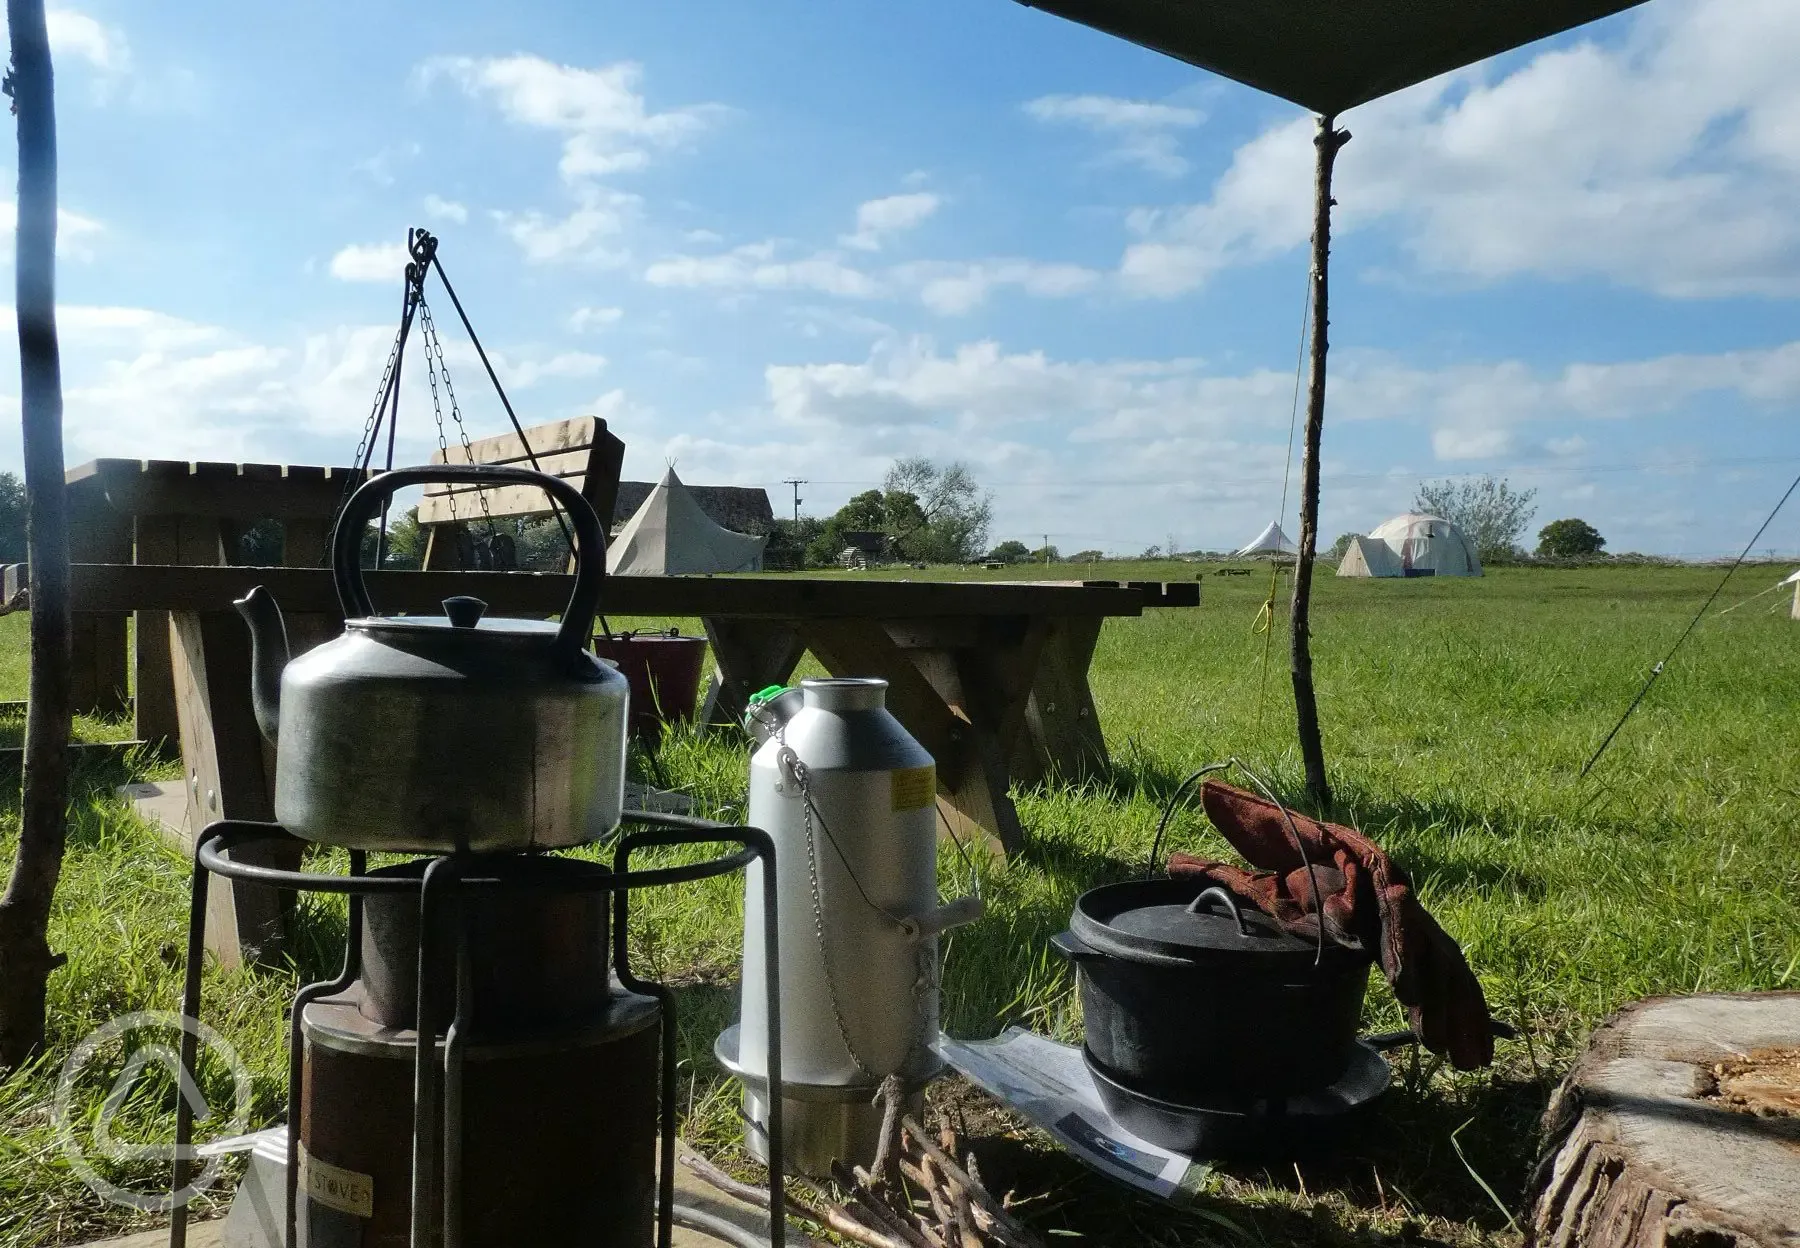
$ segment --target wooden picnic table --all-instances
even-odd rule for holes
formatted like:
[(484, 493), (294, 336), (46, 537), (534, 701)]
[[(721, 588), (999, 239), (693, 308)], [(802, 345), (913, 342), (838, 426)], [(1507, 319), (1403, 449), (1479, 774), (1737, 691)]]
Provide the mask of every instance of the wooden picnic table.
[[(699, 616), (712, 643), (717, 672), (706, 710), (711, 723), (735, 722), (753, 691), (787, 681), (808, 650), (833, 674), (878, 676), (889, 681), (888, 705), (938, 761), (941, 808), (955, 832), (989, 835), (1010, 852), (1022, 847), (1023, 835), (1009, 791), (1014, 780), (1087, 776), (1107, 765), (1106, 745), (1085, 673), (1105, 618), (1140, 615), (1147, 606), (1196, 604), (1197, 583), (956, 582), (737, 577), (613, 578), (608, 579), (602, 607), (611, 616)], [(247, 640), (229, 603), (256, 584), (266, 585), (289, 617), (327, 619), (335, 624), (298, 643), (297, 649), (342, 625), (329, 572), (321, 568), (76, 564), (72, 570), (72, 607), (80, 612), (168, 611), (175, 620), (185, 695), (183, 745), (189, 772), (217, 773), (213, 800), (201, 800), (203, 817), (268, 818), (267, 783), (249, 712)], [(442, 599), (458, 593), (483, 598), (493, 615), (548, 615), (564, 605), (572, 579), (561, 574), (380, 571), (366, 574), (372, 598), (383, 611), (435, 612)], [(7, 570), (7, 594), (22, 587), (23, 568)]]
[[(260, 520), (275, 519), (283, 530), (282, 562), (295, 567), (322, 567), (335, 511), (363, 474), (351, 468), (253, 463), (105, 458), (80, 465), (67, 471), (71, 558), (77, 562), (155, 565), (230, 564), (244, 532)], [(179, 739), (178, 707), (168, 615), (127, 603), (114, 610), (90, 612), (77, 605), (73, 612), (72, 676), (76, 711), (106, 715), (134, 714), (137, 738), (151, 742)], [(128, 651), (127, 619), (140, 609), (135, 636)]]

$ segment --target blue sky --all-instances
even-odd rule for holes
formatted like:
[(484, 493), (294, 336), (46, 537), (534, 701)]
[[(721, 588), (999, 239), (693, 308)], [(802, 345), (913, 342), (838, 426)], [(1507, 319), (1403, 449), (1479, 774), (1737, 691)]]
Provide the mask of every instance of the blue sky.
[[(64, 214), (60, 271), (70, 463), (101, 455), (344, 463), (353, 454), (393, 332), (405, 227), (426, 225), (527, 421), (597, 412), (626, 440), (628, 474), (766, 486), (782, 511), (786, 477), (807, 477), (805, 510), (826, 513), (904, 453), (965, 460), (995, 495), (995, 535), (1131, 554), (1153, 544), (1222, 549), (1251, 538), (1280, 508), (1307, 260), (1312, 121), (1296, 107), (1005, 0), (606, 4), (86, 2), (54, 9)], [(1364, 531), (1406, 507), (1420, 478), (1493, 471), (1540, 491), (1538, 521), (1579, 514), (1621, 549), (1712, 555), (1740, 546), (1800, 466), (1800, 78), (1800, 7), (1787, 0), (1656, 0), (1633, 12), (1351, 111), (1339, 172), (1322, 529)], [(505, 420), (434, 290), (471, 434), (500, 433)], [(437, 444), (428, 397), (414, 384), (401, 411), (401, 457), (420, 461)], [(1760, 545), (1800, 551), (1800, 507)], [(17, 467), (17, 436), (0, 448), (0, 466)]]

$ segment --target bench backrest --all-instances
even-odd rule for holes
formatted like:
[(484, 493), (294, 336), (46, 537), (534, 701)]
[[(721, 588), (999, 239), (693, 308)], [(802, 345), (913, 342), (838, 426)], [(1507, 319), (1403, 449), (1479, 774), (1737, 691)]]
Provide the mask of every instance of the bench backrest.
[[(624, 448), (622, 442), (608, 431), (605, 421), (596, 417), (580, 417), (527, 428), (523, 443), (516, 432), (474, 441), (468, 448), (456, 444), (433, 455), (432, 463), (503, 465), (531, 468), (527, 442), (542, 471), (562, 478), (578, 489), (593, 504), (603, 524), (610, 526), (616, 501)], [(523, 486), (480, 489), (466, 485), (428, 485), (418, 511), (418, 522), (425, 526), (476, 521), (486, 515), (494, 518), (550, 515), (549, 497), (541, 490)]]

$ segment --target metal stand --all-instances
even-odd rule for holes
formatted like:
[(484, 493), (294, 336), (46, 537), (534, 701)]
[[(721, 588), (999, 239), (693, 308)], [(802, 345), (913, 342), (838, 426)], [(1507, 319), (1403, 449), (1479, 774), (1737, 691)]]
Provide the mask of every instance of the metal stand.
[[(367, 874), (365, 853), (351, 850), (348, 875), (282, 870), (231, 860), (230, 851), (262, 841), (298, 840), (277, 824), (226, 820), (209, 825), (196, 841), (182, 1013), (187, 1019), (199, 1021), (208, 883), (211, 875), (284, 889), (347, 895), (349, 907), (346, 956), (339, 977), (300, 988), (290, 1018), (287, 1202), (284, 1248), (295, 1248), (298, 1204), (298, 1126), (303, 1078), (301, 1019), (307, 1003), (348, 989), (361, 973), (362, 896), (417, 891), (420, 909), (414, 1090), (411, 1248), (429, 1248), (431, 1148), (442, 1120), (442, 1248), (461, 1248), (462, 1068), (472, 1004), (469, 945), (461, 897), (478, 890), (611, 893), (615, 914), (612, 929), (614, 971), (627, 990), (656, 998), (661, 1007), (660, 1120), (657, 1248), (671, 1248), (674, 1220), (674, 1195), (677, 1019), (675, 994), (665, 985), (638, 978), (630, 969), (627, 934), (628, 896), (632, 889), (691, 882), (737, 871), (760, 859), (763, 865), (765, 941), (773, 961), (778, 951), (775, 851), (771, 838), (761, 830), (671, 814), (626, 811), (624, 823), (648, 826), (620, 837), (612, 874), (526, 881), (483, 877), (478, 864), (460, 855), (437, 856), (418, 879)], [(455, 1004), (439, 1067), (430, 993), (434, 918), (444, 904), (456, 905)], [(178, 1097), (170, 1248), (185, 1248), (193, 1115), (188, 1099)], [(782, 1156), (779, 978), (772, 963), (767, 978), (769, 1082), (776, 1094), (767, 1127), (775, 1157)], [(634, 849), (708, 843), (741, 845), (738, 851), (692, 864), (632, 871), (628, 863)], [(770, 1246), (785, 1248), (785, 1177), (779, 1164), (769, 1166)], [(180, 1039), (183, 1071), (192, 1071), (197, 1059), (196, 1029), (188, 1028)]]

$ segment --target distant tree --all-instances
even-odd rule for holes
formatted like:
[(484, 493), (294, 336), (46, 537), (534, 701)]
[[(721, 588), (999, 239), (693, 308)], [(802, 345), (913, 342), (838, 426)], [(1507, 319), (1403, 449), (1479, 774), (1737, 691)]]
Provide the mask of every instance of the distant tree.
[(1346, 554), (1354, 538), (1362, 535), (1354, 533), (1346, 533), (1340, 535), (1333, 544), (1328, 553), (1328, 557), (1335, 560), (1341, 560)]
[(1154, 560), (1159, 559), (1163, 556), (1163, 551), (1161, 547), (1157, 545), (1151, 545), (1144, 550), (1140, 558), (1146, 560)]
[(957, 462), (941, 466), (922, 456), (898, 459), (884, 477), (883, 488), (857, 494), (807, 537), (805, 549), (809, 563), (830, 563), (849, 543), (845, 534), (856, 532), (878, 532), (884, 535), (889, 555), (911, 562), (966, 562), (979, 558), (988, 538), (992, 497), (980, 490), (966, 466)]
[[(905, 558), (935, 562), (965, 562), (976, 558), (988, 540), (992, 514), (992, 495), (980, 489), (967, 465), (957, 461), (941, 466), (924, 456), (897, 459), (884, 478), (883, 490), (896, 547)], [(897, 494), (910, 500), (918, 515), (903, 517), (897, 510)]]
[(1592, 526), (1578, 517), (1555, 520), (1540, 530), (1537, 555), (1553, 557), (1573, 557), (1599, 554), (1605, 544), (1605, 538)]
[(11, 472), (0, 472), (0, 563), (21, 563), (26, 561), (26, 501), (23, 483), (20, 477)]
[(1031, 557), (1031, 550), (1022, 542), (1010, 539), (995, 546), (987, 555), (987, 561), (1013, 563)]
[(1077, 552), (1069, 557), (1069, 562), (1098, 562), (1104, 558), (1104, 552), (1096, 549), (1089, 549)]
[(768, 539), (764, 551), (765, 566), (798, 568), (807, 565), (809, 547), (823, 536), (827, 521), (821, 517), (805, 516), (796, 519), (776, 518), (768, 528)]
[(1503, 478), (1486, 476), (1481, 478), (1420, 483), (1414, 502), (1414, 511), (1449, 519), (1472, 541), (1483, 559), (1513, 554), (1536, 511), (1534, 501), (1537, 490), (1514, 491)]
[(1039, 563), (1051, 563), (1060, 561), (1061, 556), (1056, 546), (1052, 545), (1047, 545), (1030, 552), (1031, 561)]

